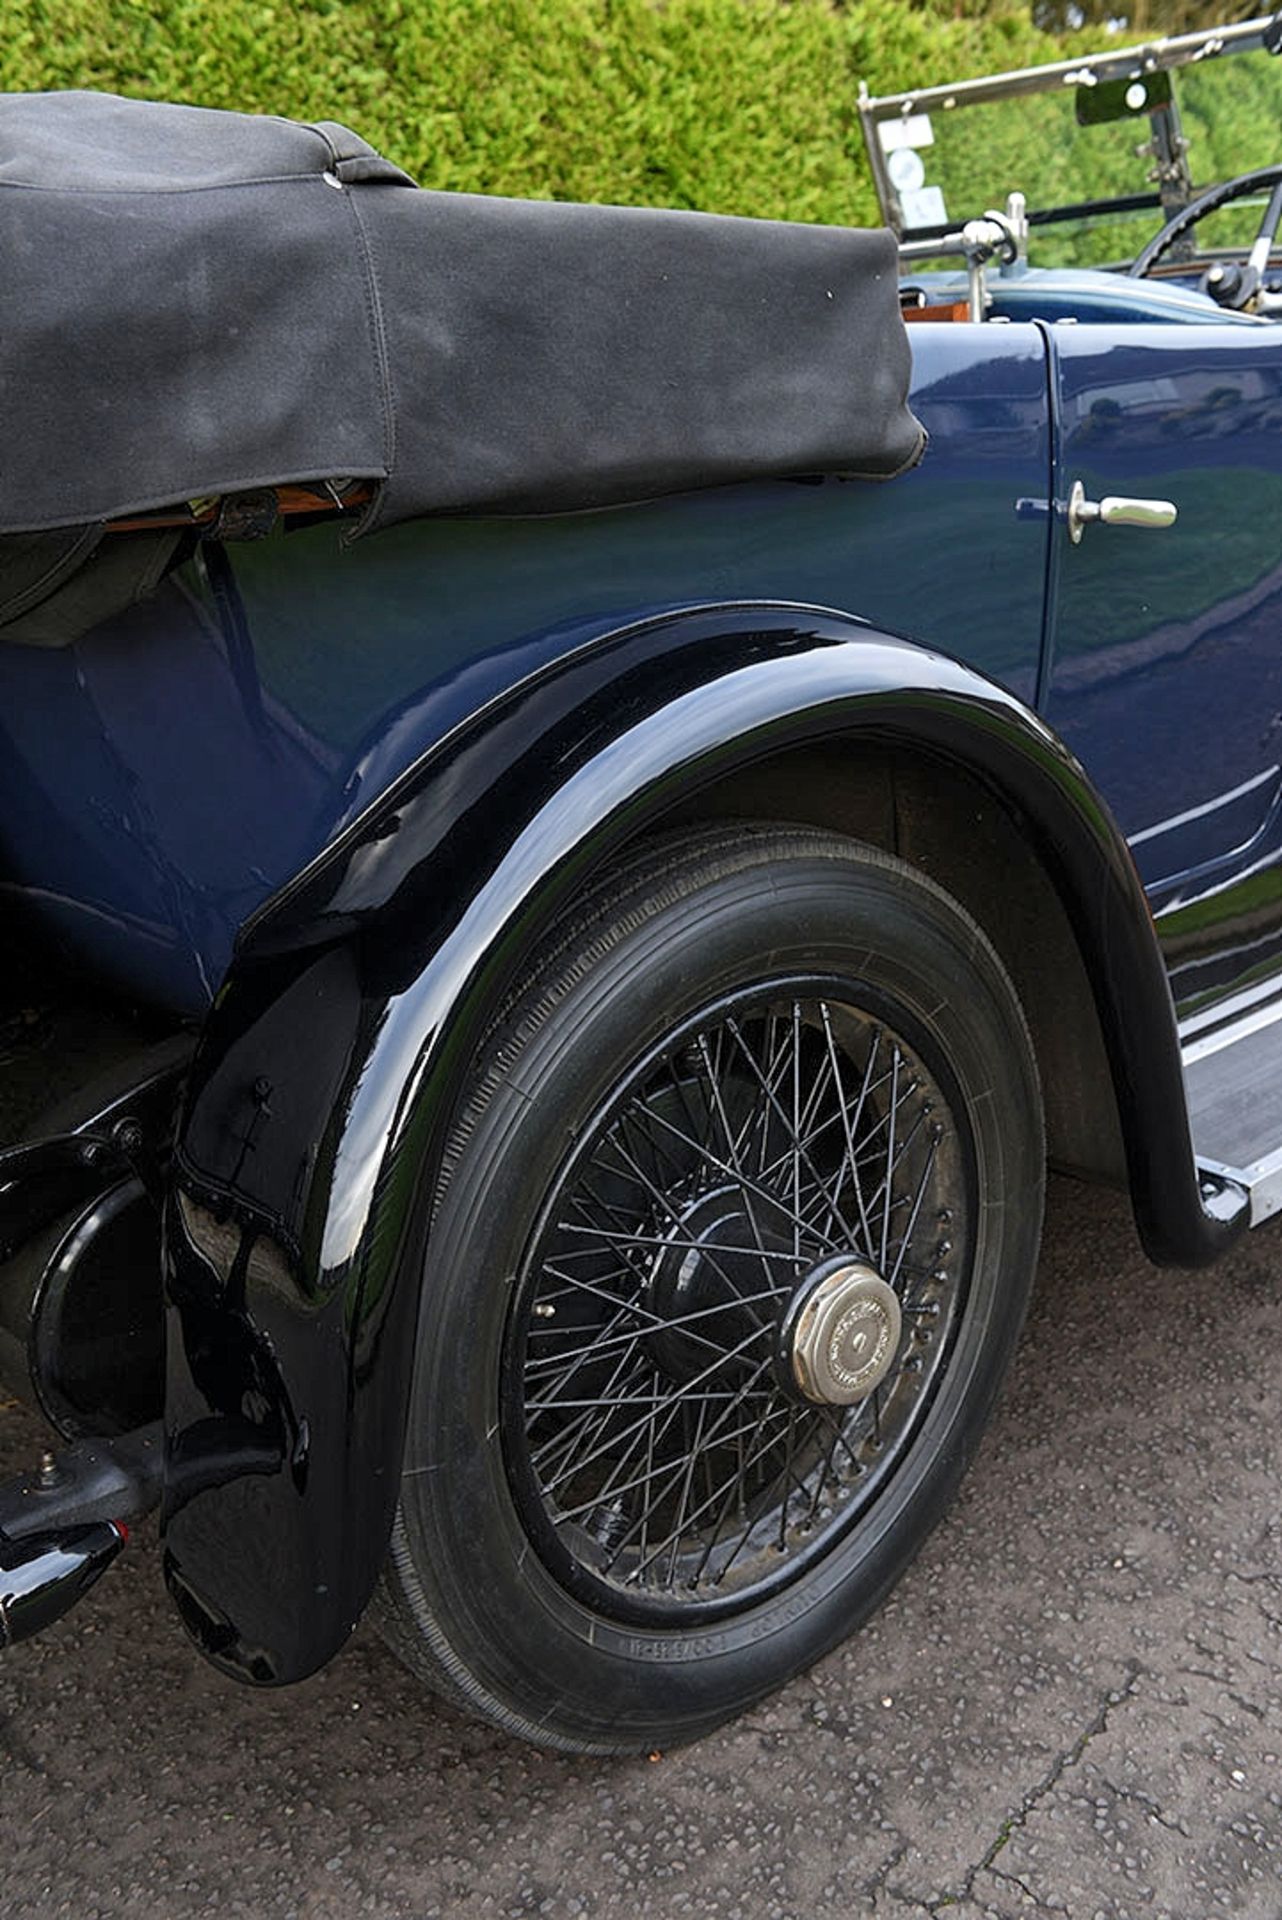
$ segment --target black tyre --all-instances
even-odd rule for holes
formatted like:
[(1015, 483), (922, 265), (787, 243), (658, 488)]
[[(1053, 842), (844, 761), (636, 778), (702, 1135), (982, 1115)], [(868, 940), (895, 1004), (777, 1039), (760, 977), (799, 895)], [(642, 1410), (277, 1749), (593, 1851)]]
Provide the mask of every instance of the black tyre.
[(819, 831), (738, 827), (656, 842), (612, 877), (547, 952), (493, 1035), (452, 1140), (428, 1253), (404, 1476), (383, 1601), (384, 1626), (408, 1664), (465, 1706), (543, 1745), (598, 1753), (651, 1747), (696, 1736), (779, 1685), (842, 1638), (886, 1593), (943, 1509), (984, 1426), (1019, 1332), (1042, 1221), (1043, 1147), (1039, 1091), (1024, 1021), (1010, 982), (981, 931), (942, 890), (894, 858)]

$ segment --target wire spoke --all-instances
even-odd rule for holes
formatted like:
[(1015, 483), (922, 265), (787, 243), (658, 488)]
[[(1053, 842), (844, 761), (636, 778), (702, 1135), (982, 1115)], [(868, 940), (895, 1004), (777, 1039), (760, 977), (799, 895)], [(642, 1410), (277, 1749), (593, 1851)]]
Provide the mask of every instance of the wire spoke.
[[(778, 1424), (791, 1419), (793, 1411), (786, 1402), (772, 1409), (765, 1420), (745, 1424), (740, 1432), (751, 1432), (757, 1435), (757, 1446), (747, 1455), (747, 1464), (749, 1468), (778, 1442), (778, 1431), (771, 1432), (768, 1440), (762, 1437), (763, 1428), (768, 1424), (777, 1428)], [(678, 1523), (653, 1551), (652, 1558), (657, 1560), (679, 1538), (682, 1525), (687, 1527), (703, 1517), (704, 1512), (715, 1503), (715, 1496), (687, 1515), (683, 1513)], [(639, 1565), (633, 1577), (639, 1576), (645, 1569)]]
[[(557, 1364), (567, 1359), (571, 1362), (557, 1378), (568, 1381), (587, 1364), (620, 1345), (635, 1347), (645, 1338), (645, 1329), (593, 1339), (580, 1348), (570, 1349), (553, 1357)], [(724, 1317), (724, 1307), (718, 1305), (694, 1310), (664, 1322), (665, 1331), (687, 1331), (697, 1322), (715, 1317)], [(775, 1302), (778, 1290), (772, 1289), (757, 1295), (740, 1298), (737, 1304), (747, 1308), (757, 1302)], [(551, 1397), (541, 1400), (527, 1400), (527, 1407), (538, 1412), (561, 1403), (553, 1389)], [(725, 1350), (718, 1342), (696, 1335), (699, 1344), (718, 1354), (723, 1354)], [(533, 1361), (527, 1367), (527, 1379), (549, 1362)]]
[(751, 1190), (745, 1179), (737, 1145), (729, 1124), (719, 1083), (713, 1068), (705, 1036), (700, 1034), (697, 1046), (707, 1074), (709, 1089), (726, 1142), (728, 1153), (743, 1195), (746, 1214), (750, 1224), (757, 1251), (764, 1256), (765, 1244), (754, 1206)]
[[(742, 1038), (738, 1025), (732, 1018), (727, 1022), (728, 1028), (760, 1082), (763, 1092), (785, 1127), (789, 1129), (794, 1167), (804, 1160), (812, 1177), (822, 1189), (824, 1182), (811, 1162), (803, 1144), (798, 1137), (795, 1122), (790, 1123), (784, 1109), (767, 1086)], [(853, 1239), (852, 1231), (839, 1210), (834, 1207), (834, 1214), (848, 1243)], [(795, 1219), (799, 1214), (799, 1207), (794, 1200), (793, 1214)], [(799, 1065), (794, 1064), (794, 1089)]]
[[(754, 1431), (759, 1423), (756, 1419), (739, 1429), (727, 1429), (726, 1422), (739, 1406), (748, 1398), (767, 1363), (762, 1363), (762, 1367), (724, 1406), (707, 1435), (707, 1439), (732, 1439), (741, 1431)], [(557, 1516), (558, 1524), (599, 1506), (606, 1491), (618, 1494), (632, 1489), (618, 1486), (605, 1489), (584, 1506), (560, 1511)], [(683, 1453), (672, 1466), (669, 1488), (692, 1470), (693, 1449)], [(679, 1396), (673, 1403), (673, 1416), (683, 1408), (689, 1413), (690, 1403)], [(700, 1395), (697, 1401), (701, 1423), (706, 1417), (707, 1404)], [(619, 1545), (618, 1552), (627, 1542), (626, 1537)], [(633, 1481), (632, 1486), (643, 1483)]]
[[(789, 1410), (788, 1440), (785, 1444), (785, 1459), (766, 1489), (763, 1504), (768, 1506), (771, 1497), (780, 1483), (784, 1483), (784, 1497), (779, 1506), (778, 1537), (776, 1545), (786, 1542), (790, 1488), (796, 1484), (793, 1472), (793, 1455), (790, 1443), (793, 1429), (793, 1412)], [(722, 1581), (750, 1539), (757, 1523), (755, 1516), (750, 1516), (731, 1552), (719, 1562), (716, 1578)]]
[(820, 1507), (825, 1489), (833, 1477), (833, 1470), (837, 1449), (842, 1440), (843, 1421), (835, 1420), (832, 1424), (832, 1437), (820, 1471), (815, 1475), (815, 1481), (806, 1523), (813, 1525)]
[[(637, 1174), (649, 1188), (654, 1201), (676, 1226), (681, 1226), (681, 1216), (668, 1196), (658, 1188), (649, 1183), (641, 1169), (636, 1168)], [(729, 1291), (732, 1297), (737, 1297), (737, 1290), (720, 1262), (714, 1258), (710, 1258), (709, 1264)], [(617, 1152), (625, 1153), (615, 1140), (611, 1142)]]
[(539, 1471), (549, 1456), (560, 1456), (561, 1461), (574, 1457), (574, 1449), (585, 1441), (592, 1447), (605, 1433), (615, 1417), (618, 1403), (610, 1399), (607, 1393), (598, 1395), (578, 1419), (556, 1429), (551, 1437), (540, 1446), (531, 1450), (531, 1464)]
[[(734, 1167), (714, 1155), (708, 1148), (703, 1148), (704, 1155), (713, 1169), (730, 1179), (741, 1181), (745, 1191), (763, 1199), (778, 1210), (791, 1224), (795, 1217), (783, 1196), (773, 1191), (759, 1180), (745, 1174), (736, 1174)], [(680, 1136), (680, 1130), (665, 1116), (655, 1115), (657, 1123)], [(809, 1223), (801, 1219), (799, 1224), (809, 1231)]]
[[(714, 1378), (718, 1371), (721, 1360), (739, 1357), (750, 1345), (758, 1339), (760, 1330), (754, 1328), (752, 1334), (729, 1354), (720, 1355), (718, 1361), (705, 1368), (703, 1374), (696, 1374), (683, 1390), (681, 1383), (673, 1383), (668, 1390), (667, 1399), (672, 1402), (680, 1402), (692, 1388), (702, 1386), (705, 1381)], [(615, 1436), (610, 1444), (617, 1444), (620, 1439), (627, 1438), (641, 1425), (640, 1421), (624, 1429), (621, 1434)], [(594, 1463), (598, 1455), (590, 1454), (584, 1459), (576, 1460), (574, 1471), (581, 1471), (586, 1466)], [(768, 1361), (762, 1361), (758, 1368), (758, 1374), (768, 1365)], [(552, 1493), (559, 1482), (545, 1489), (546, 1493)]]
[(917, 1223), (936, 1159), (938, 1141), (932, 1141), (930, 1145), (912, 1204), (909, 1220), (901, 1241), (893, 1269), (885, 1276), (889, 1284), (894, 1288), (903, 1267), (905, 1255), (916, 1230)]

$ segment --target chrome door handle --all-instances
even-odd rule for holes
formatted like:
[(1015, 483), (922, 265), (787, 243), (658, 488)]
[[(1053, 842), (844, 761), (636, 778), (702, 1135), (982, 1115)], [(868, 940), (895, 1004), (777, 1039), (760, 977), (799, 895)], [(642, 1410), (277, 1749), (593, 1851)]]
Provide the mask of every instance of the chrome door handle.
[(1071, 490), (1067, 510), (1067, 523), (1070, 540), (1075, 544), (1080, 543), (1085, 525), (1097, 522), (1106, 525), (1140, 527), (1158, 529), (1172, 526), (1177, 521), (1178, 511), (1174, 503), (1162, 499), (1107, 496), (1098, 502), (1087, 499), (1082, 481), (1076, 480)]

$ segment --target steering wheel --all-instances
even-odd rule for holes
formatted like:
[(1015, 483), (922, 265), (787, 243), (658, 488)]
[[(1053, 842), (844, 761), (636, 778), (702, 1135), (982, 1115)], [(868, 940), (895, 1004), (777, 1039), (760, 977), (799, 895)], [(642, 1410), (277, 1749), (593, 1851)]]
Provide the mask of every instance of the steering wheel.
[(1205, 216), (1234, 201), (1271, 188), (1271, 197), (1250, 252), (1250, 266), (1221, 269), (1219, 278), (1205, 287), (1225, 307), (1243, 308), (1258, 289), (1282, 216), (1282, 165), (1276, 164), (1235, 177), (1206, 191), (1174, 215), (1146, 245), (1126, 271), (1132, 277), (1145, 277), (1173, 244)]

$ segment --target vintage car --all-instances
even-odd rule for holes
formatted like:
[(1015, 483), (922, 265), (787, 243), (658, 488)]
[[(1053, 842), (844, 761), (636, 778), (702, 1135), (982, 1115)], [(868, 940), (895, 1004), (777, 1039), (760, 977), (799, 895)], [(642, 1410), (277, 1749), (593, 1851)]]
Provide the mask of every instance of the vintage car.
[[(411, 1668), (469, 1710), (552, 1748), (609, 1753), (694, 1737), (814, 1661), (876, 1606), (946, 1505), (986, 1422), (1016, 1341), (1037, 1261), (1045, 1165), (1124, 1185), (1154, 1261), (1206, 1264), (1282, 1204), (1282, 561), (1271, 511), (1282, 493), (1282, 296), (1269, 281), (1282, 166), (1201, 188), (1195, 119), (1174, 92), (1259, 64), (1279, 83), (1280, 26), (1268, 20), (860, 106), (890, 234), (424, 193), (347, 130), (73, 94), (0, 100), (1, 378), (8, 454), (0, 473), (0, 819), (10, 1143), (0, 1154), (0, 1376), (60, 1437), (0, 1498), (0, 1629), (10, 1642), (57, 1618), (120, 1552), (130, 1520), (159, 1506), (167, 1586), (198, 1647), (230, 1676), (268, 1686), (314, 1673), (370, 1607)], [(1072, 118), (1063, 140), (1019, 138), (946, 150), (969, 118), (1045, 106)], [(1086, 137), (1134, 140), (1147, 132), (1137, 184), (1084, 201)], [(1072, 137), (1072, 193), (1043, 205), (1040, 175)]]

